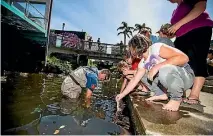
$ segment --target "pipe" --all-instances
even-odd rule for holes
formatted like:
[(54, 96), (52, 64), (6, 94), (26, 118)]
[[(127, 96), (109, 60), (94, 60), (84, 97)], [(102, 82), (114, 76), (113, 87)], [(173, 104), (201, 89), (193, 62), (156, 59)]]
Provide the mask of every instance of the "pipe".
[(50, 27), (51, 18), (52, 10), (53, 0), (50, 0), (50, 6), (49, 15), (48, 22), (47, 35), (47, 39), (46, 48), (45, 61), (45, 68), (47, 64), (47, 62), (48, 51), (49, 41)]

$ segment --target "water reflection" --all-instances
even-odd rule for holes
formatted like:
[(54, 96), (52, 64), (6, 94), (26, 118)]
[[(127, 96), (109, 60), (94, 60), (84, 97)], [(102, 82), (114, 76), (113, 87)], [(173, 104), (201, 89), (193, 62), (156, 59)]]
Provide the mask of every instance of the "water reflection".
[[(60, 90), (60, 87), (63, 80), (62, 76), (48, 76), (44, 74), (23, 74), (21, 75), (17, 73), (8, 75), (7, 82), (2, 85), (2, 110), (4, 111), (2, 115), (2, 131), (6, 134), (53, 134), (55, 130), (58, 130), (58, 134), (119, 134), (123, 133), (123, 129), (115, 124), (111, 123), (116, 109), (115, 102), (113, 97), (116, 93), (115, 83), (113, 86), (113, 82), (100, 84), (99, 88), (94, 91), (94, 96), (91, 101), (85, 101), (82, 96), (77, 100), (73, 99), (73, 100), (62, 97)], [(67, 126), (62, 129), (59, 129), (59, 126)]]

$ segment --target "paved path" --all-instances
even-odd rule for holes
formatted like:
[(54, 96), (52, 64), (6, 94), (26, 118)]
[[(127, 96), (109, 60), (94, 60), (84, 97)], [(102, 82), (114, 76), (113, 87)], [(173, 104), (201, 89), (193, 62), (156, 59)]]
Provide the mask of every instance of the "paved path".
[[(191, 134), (195, 135), (204, 134), (213, 135), (213, 94), (202, 92), (200, 97), (201, 103), (202, 106), (192, 106), (184, 104), (181, 105), (180, 109), (181, 110), (177, 112), (173, 112), (162, 110), (162, 105), (166, 103), (167, 102), (157, 102), (153, 103), (147, 102), (145, 101), (145, 97), (139, 96), (135, 96), (131, 95), (129, 101), (130, 99), (130, 105), (133, 115), (134, 113), (133, 117), (136, 122), (136, 127), (139, 132), (139, 134), (146, 134), (169, 135), (191, 135)], [(189, 93), (189, 91), (187, 91), (187, 96)]]

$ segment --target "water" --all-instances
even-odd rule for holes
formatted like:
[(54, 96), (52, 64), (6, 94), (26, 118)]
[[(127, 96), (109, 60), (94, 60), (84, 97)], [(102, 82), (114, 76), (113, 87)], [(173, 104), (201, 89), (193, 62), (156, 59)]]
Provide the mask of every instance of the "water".
[(57, 75), (35, 74), (22, 74), (17, 73), (15, 74), (8, 74), (6, 82), (1, 84), (2, 86), (2, 130), (1, 128), (3, 134), (46, 134), (50, 135), (54, 134), (98, 134), (96, 135), (105, 134), (120, 134), (129, 133), (121, 127), (113, 123), (115, 115), (116, 107), (116, 103), (114, 97), (120, 88), (117, 87), (117, 80), (115, 79), (108, 83), (101, 84), (95, 91), (91, 101), (85, 101), (83, 95), (77, 100), (72, 100), (65, 98), (61, 95), (60, 88), (64, 77)]

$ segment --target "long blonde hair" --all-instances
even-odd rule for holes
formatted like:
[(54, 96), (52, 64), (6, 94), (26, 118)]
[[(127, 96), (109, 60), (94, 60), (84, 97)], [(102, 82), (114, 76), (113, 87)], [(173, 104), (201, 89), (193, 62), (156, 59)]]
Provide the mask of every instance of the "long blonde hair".
[(132, 37), (132, 40), (131, 38), (128, 44), (128, 46), (134, 48), (132, 49), (136, 50), (137, 55), (141, 55), (143, 53), (147, 51), (147, 50), (152, 44), (151, 40), (149, 39), (145, 36), (141, 34), (136, 34), (136, 35)]

